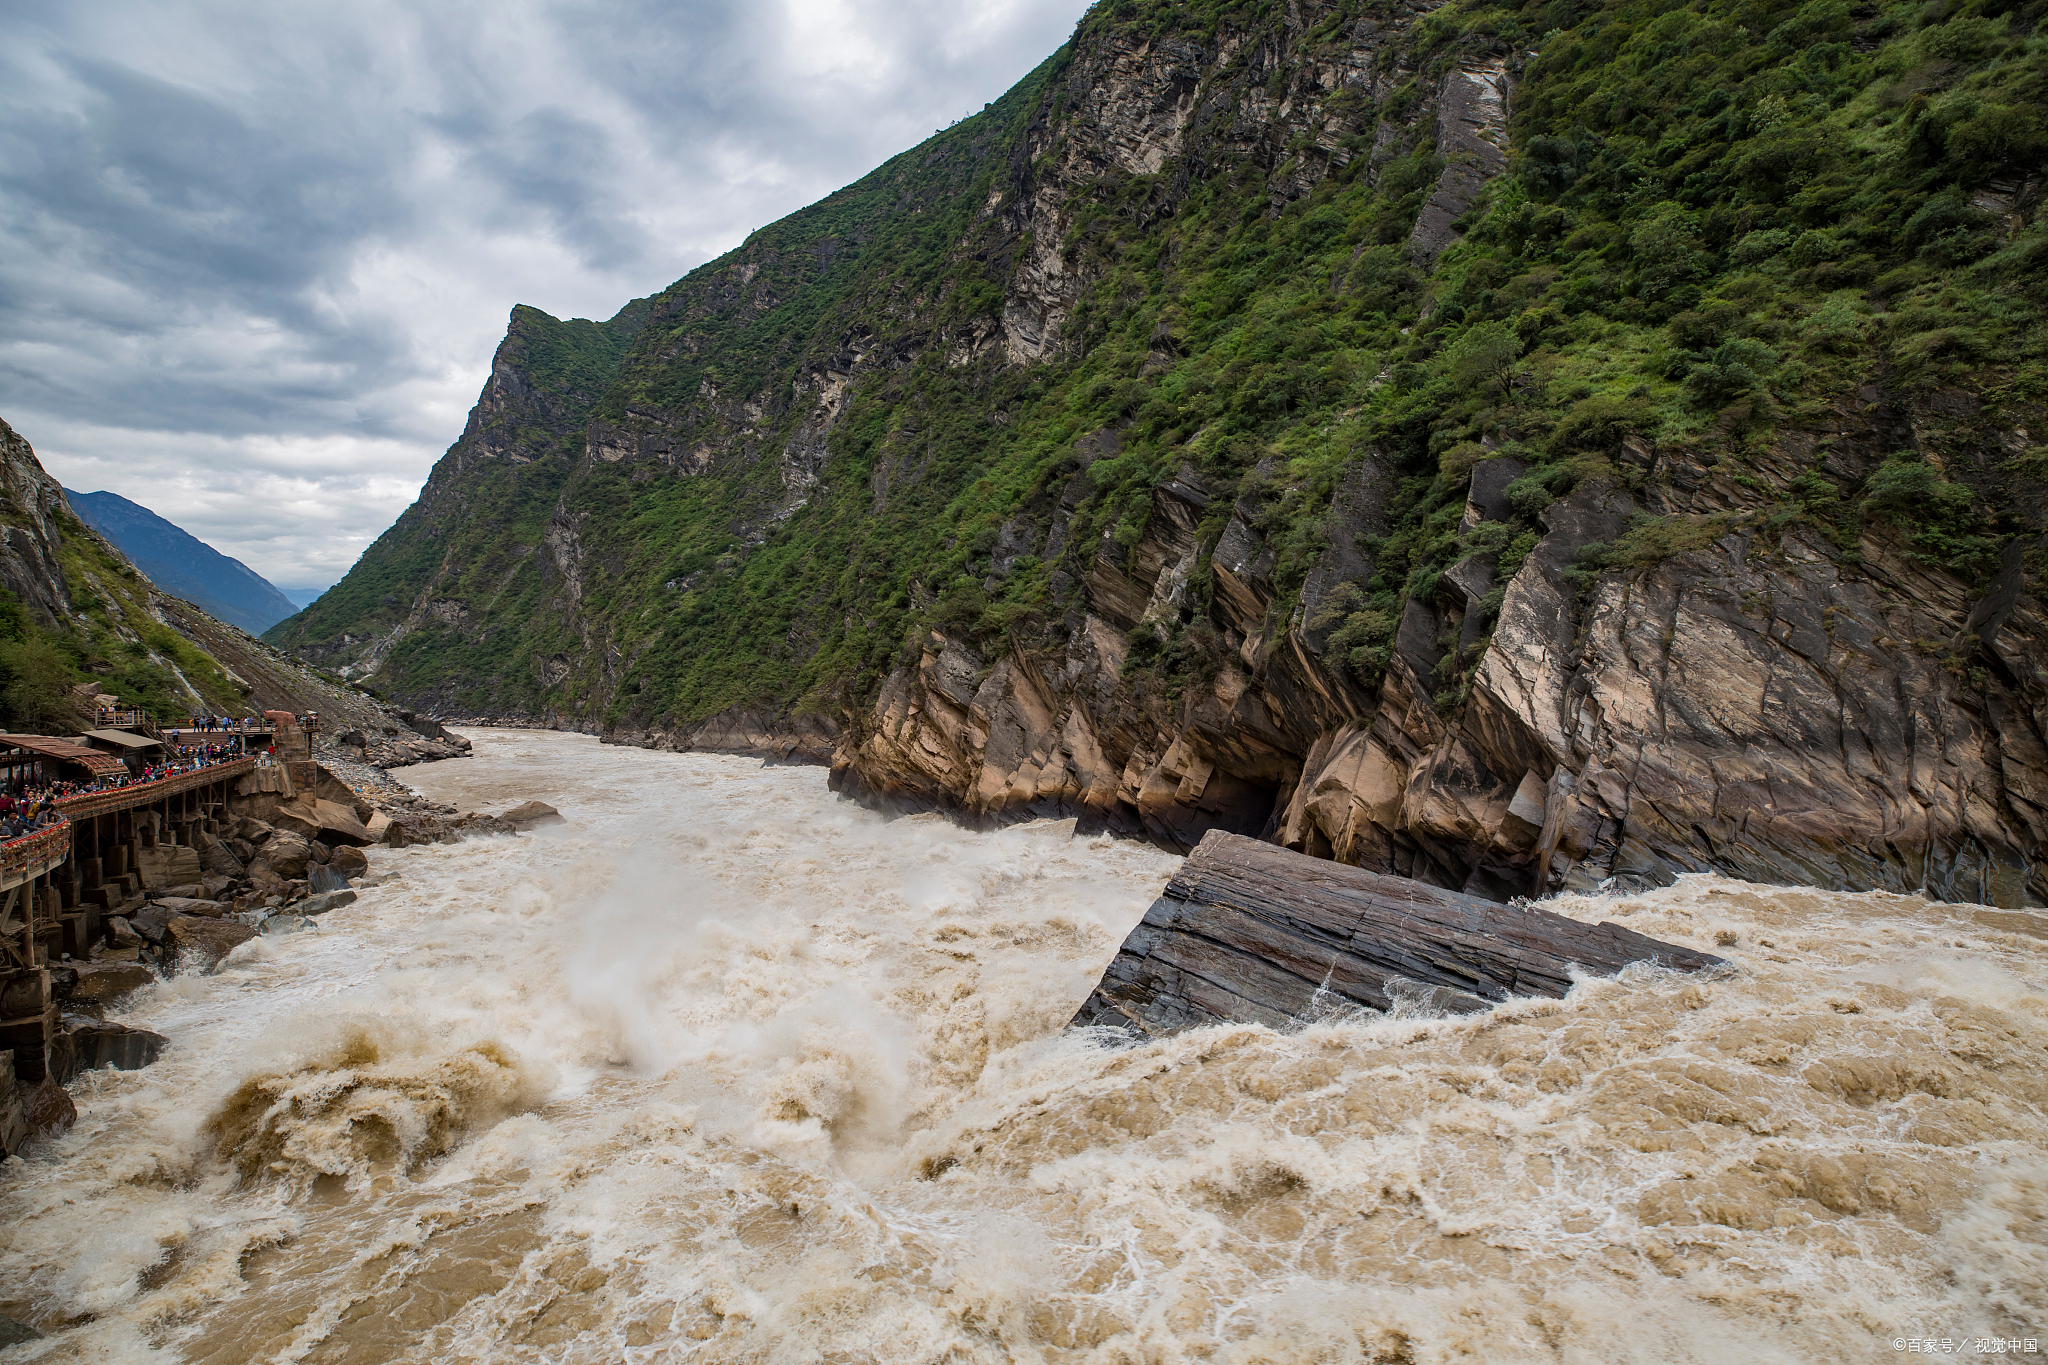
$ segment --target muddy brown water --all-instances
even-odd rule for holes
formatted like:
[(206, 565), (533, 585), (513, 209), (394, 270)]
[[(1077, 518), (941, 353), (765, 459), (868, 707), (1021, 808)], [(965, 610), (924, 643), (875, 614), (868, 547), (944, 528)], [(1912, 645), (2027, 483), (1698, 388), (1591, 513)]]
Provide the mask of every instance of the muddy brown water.
[(10, 1359), (107, 1362), (1078, 1362), (1795, 1361), (1893, 1358), (1899, 1338), (2048, 1338), (2048, 929), (2041, 916), (1697, 878), (1638, 899), (1567, 899), (1557, 908), (1724, 954), (1732, 966), (1705, 980), (1639, 970), (1470, 1018), (1321, 1019), (1291, 1033), (1221, 1027), (1126, 1050), (1061, 1028), (1178, 860), (1050, 823), (976, 834), (925, 816), (888, 822), (831, 797), (819, 770), (602, 747), (575, 735), (479, 731), (476, 758), (405, 771), (428, 794), (478, 809), (549, 800), (570, 823), (518, 838), (371, 854), (381, 886), (310, 934), (247, 945), (218, 974), (154, 987), (128, 1013), (175, 1042), (156, 1068), (80, 1081), (78, 1127), (0, 1174), (0, 1309), (51, 1334)]

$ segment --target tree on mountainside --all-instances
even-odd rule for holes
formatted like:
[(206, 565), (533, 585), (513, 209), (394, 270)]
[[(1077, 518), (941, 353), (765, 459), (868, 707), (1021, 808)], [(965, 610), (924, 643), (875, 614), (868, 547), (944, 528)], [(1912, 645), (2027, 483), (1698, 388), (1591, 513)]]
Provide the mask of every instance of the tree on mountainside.
[(0, 727), (12, 733), (59, 733), (75, 730), (79, 722), (69, 698), (74, 679), (72, 666), (49, 639), (38, 636), (0, 641)]

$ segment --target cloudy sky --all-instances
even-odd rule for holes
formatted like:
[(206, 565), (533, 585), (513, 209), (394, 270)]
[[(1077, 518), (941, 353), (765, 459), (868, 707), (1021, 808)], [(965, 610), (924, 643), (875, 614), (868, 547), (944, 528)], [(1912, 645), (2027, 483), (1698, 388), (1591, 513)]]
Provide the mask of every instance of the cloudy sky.
[(558, 316), (606, 316), (994, 98), (1065, 41), (1086, 0), (260, 0), (0, 0), (0, 401), (0, 411), (68, 488), (114, 491), (160, 513), (288, 589), (331, 584), (412, 499), (434, 460), (459, 433), (513, 303), (532, 304)]

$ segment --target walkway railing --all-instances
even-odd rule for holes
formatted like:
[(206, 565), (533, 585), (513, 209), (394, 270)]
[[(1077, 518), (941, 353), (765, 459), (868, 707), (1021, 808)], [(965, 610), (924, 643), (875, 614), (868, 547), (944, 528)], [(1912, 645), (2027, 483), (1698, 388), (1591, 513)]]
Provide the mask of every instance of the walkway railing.
[(57, 799), (54, 804), (64, 814), (74, 819), (83, 818), (149, 803), (161, 798), (245, 774), (254, 770), (257, 758), (252, 755), (173, 774), (153, 781), (83, 793)]
[(164, 730), (174, 730), (182, 733), (236, 735), (272, 732), (275, 725), (265, 717), (233, 717), (217, 718), (212, 730), (206, 729), (206, 717), (185, 717), (166, 720), (159, 727)]
[(255, 769), (256, 756), (249, 756), (173, 774), (157, 780), (58, 798), (54, 803), (60, 817), (46, 826), (0, 844), (0, 892), (27, 883), (62, 865), (71, 854), (74, 820), (152, 803), (161, 798), (243, 775)]
[(158, 728), (153, 716), (148, 712), (139, 708), (110, 708), (94, 711), (95, 728), (105, 728), (120, 729), (154, 738), (158, 738)]
[(0, 844), (0, 891), (23, 884), (43, 875), (63, 863), (70, 855), (73, 831), (70, 820), (60, 816), (57, 820), (30, 833)]

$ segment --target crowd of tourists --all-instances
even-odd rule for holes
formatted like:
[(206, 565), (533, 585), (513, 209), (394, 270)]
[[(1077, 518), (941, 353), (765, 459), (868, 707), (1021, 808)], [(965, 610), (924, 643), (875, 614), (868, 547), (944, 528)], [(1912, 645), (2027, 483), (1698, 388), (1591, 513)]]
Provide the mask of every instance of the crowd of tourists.
[(24, 792), (20, 797), (0, 791), (0, 842), (21, 837), (54, 822), (59, 818), (54, 806), (56, 794), (51, 786), (32, 792)]
[(67, 797), (129, 787), (157, 781), (245, 757), (238, 745), (210, 744), (180, 751), (175, 758), (141, 765), (135, 772), (83, 781), (58, 780), (39, 784), (19, 783), (0, 791), (0, 843), (25, 836), (54, 821), (60, 814), (55, 804)]
[(170, 728), (177, 731), (193, 731), (201, 733), (246, 733), (254, 730), (268, 729), (268, 719), (245, 716), (237, 717), (208, 715), (191, 717), (172, 724)]

